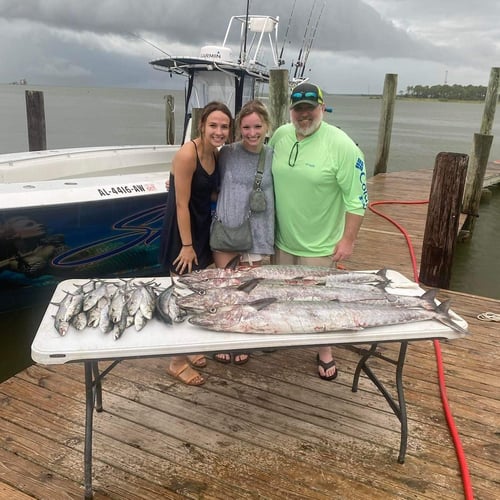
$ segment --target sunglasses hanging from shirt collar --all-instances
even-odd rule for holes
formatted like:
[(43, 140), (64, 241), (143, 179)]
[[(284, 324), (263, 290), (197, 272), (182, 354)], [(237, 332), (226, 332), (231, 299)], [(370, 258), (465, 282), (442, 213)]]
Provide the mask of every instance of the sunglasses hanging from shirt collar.
[(294, 167), (296, 163), (298, 155), (299, 149), (299, 143), (297, 140), (292, 147), (289, 155), (288, 164), (290, 167)]

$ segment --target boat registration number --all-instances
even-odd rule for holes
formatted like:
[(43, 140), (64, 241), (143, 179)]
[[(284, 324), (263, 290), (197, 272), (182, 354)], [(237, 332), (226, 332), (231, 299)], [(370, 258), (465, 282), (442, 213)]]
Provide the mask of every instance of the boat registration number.
[(99, 195), (102, 197), (124, 196), (131, 194), (140, 194), (144, 193), (157, 191), (156, 184), (132, 184), (130, 185), (120, 185), (109, 187), (102, 187), (97, 189)]

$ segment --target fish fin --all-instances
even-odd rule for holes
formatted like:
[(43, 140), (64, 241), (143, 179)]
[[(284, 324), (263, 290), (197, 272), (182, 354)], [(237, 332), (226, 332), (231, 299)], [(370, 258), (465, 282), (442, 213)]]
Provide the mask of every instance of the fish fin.
[(225, 269), (234, 270), (238, 267), (240, 262), (241, 257), (242, 256), (238, 255), (234, 257), (226, 264)]
[(239, 291), (243, 291), (247, 293), (249, 293), (261, 282), (263, 278), (254, 278), (252, 279), (244, 282), (236, 288)]
[(273, 297), (268, 297), (270, 298), (265, 298), (256, 300), (247, 304), (247, 305), (252, 307), (258, 310), (261, 310), (273, 303), (277, 302), (278, 300), (277, 298)]
[(436, 299), (437, 294), (438, 290), (436, 289), (430, 289), (424, 293), (420, 296), (420, 299), (422, 299), (426, 305), (425, 307), (427, 310), (427, 308), (431, 310), (437, 310), (438, 307), (435, 299)]

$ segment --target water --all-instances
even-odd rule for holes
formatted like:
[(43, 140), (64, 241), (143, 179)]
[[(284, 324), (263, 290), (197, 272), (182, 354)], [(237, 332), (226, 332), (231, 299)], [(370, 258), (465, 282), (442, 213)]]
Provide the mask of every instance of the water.
[[(46, 120), (47, 145), (49, 149), (72, 147), (165, 143), (165, 95), (172, 94), (175, 100), (176, 139), (181, 136), (183, 119), (183, 91), (94, 88), (78, 88), (0, 85), (0, 154), (28, 150), (25, 102), (25, 90), (43, 90)], [(483, 103), (426, 102), (399, 99), (396, 103), (388, 171), (414, 170), (434, 167), (436, 154), (445, 151), (469, 154), (474, 133), (479, 131), (483, 110)], [(500, 245), (500, 189), (496, 188), (491, 202), (482, 206), (472, 242), (457, 244), (450, 289), (500, 299), (500, 263), (497, 257), (497, 250)], [(327, 105), (333, 107), (333, 113), (325, 115), (326, 120), (339, 126), (355, 140), (365, 152), (369, 175), (373, 173), (377, 144), (381, 99), (357, 96), (327, 96)], [(2, 354), (0, 362), (0, 382), (31, 364), (30, 346), (46, 306), (41, 306), (0, 316)], [(497, 120), (492, 133), (495, 137), (490, 156), (491, 160), (500, 160), (500, 126)]]

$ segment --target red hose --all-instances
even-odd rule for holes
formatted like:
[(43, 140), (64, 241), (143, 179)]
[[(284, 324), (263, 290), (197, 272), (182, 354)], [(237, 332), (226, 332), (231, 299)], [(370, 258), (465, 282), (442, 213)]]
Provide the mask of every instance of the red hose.
[[(466, 458), (458, 432), (448, 403), (443, 365), (442, 354), (439, 340), (433, 340), (436, 358), (439, 387), (441, 399), (447, 423), (454, 445), (461, 473), (464, 495), (466, 500), (473, 500), (474, 498), (469, 471)], [(405, 238), (410, 254), (415, 283), (419, 283), (419, 279), (415, 254), (408, 232), (392, 218), (372, 208), (377, 205), (390, 204), (427, 204), (428, 200), (421, 201), (385, 201), (371, 202), (368, 207), (371, 211), (387, 220), (399, 229)]]

